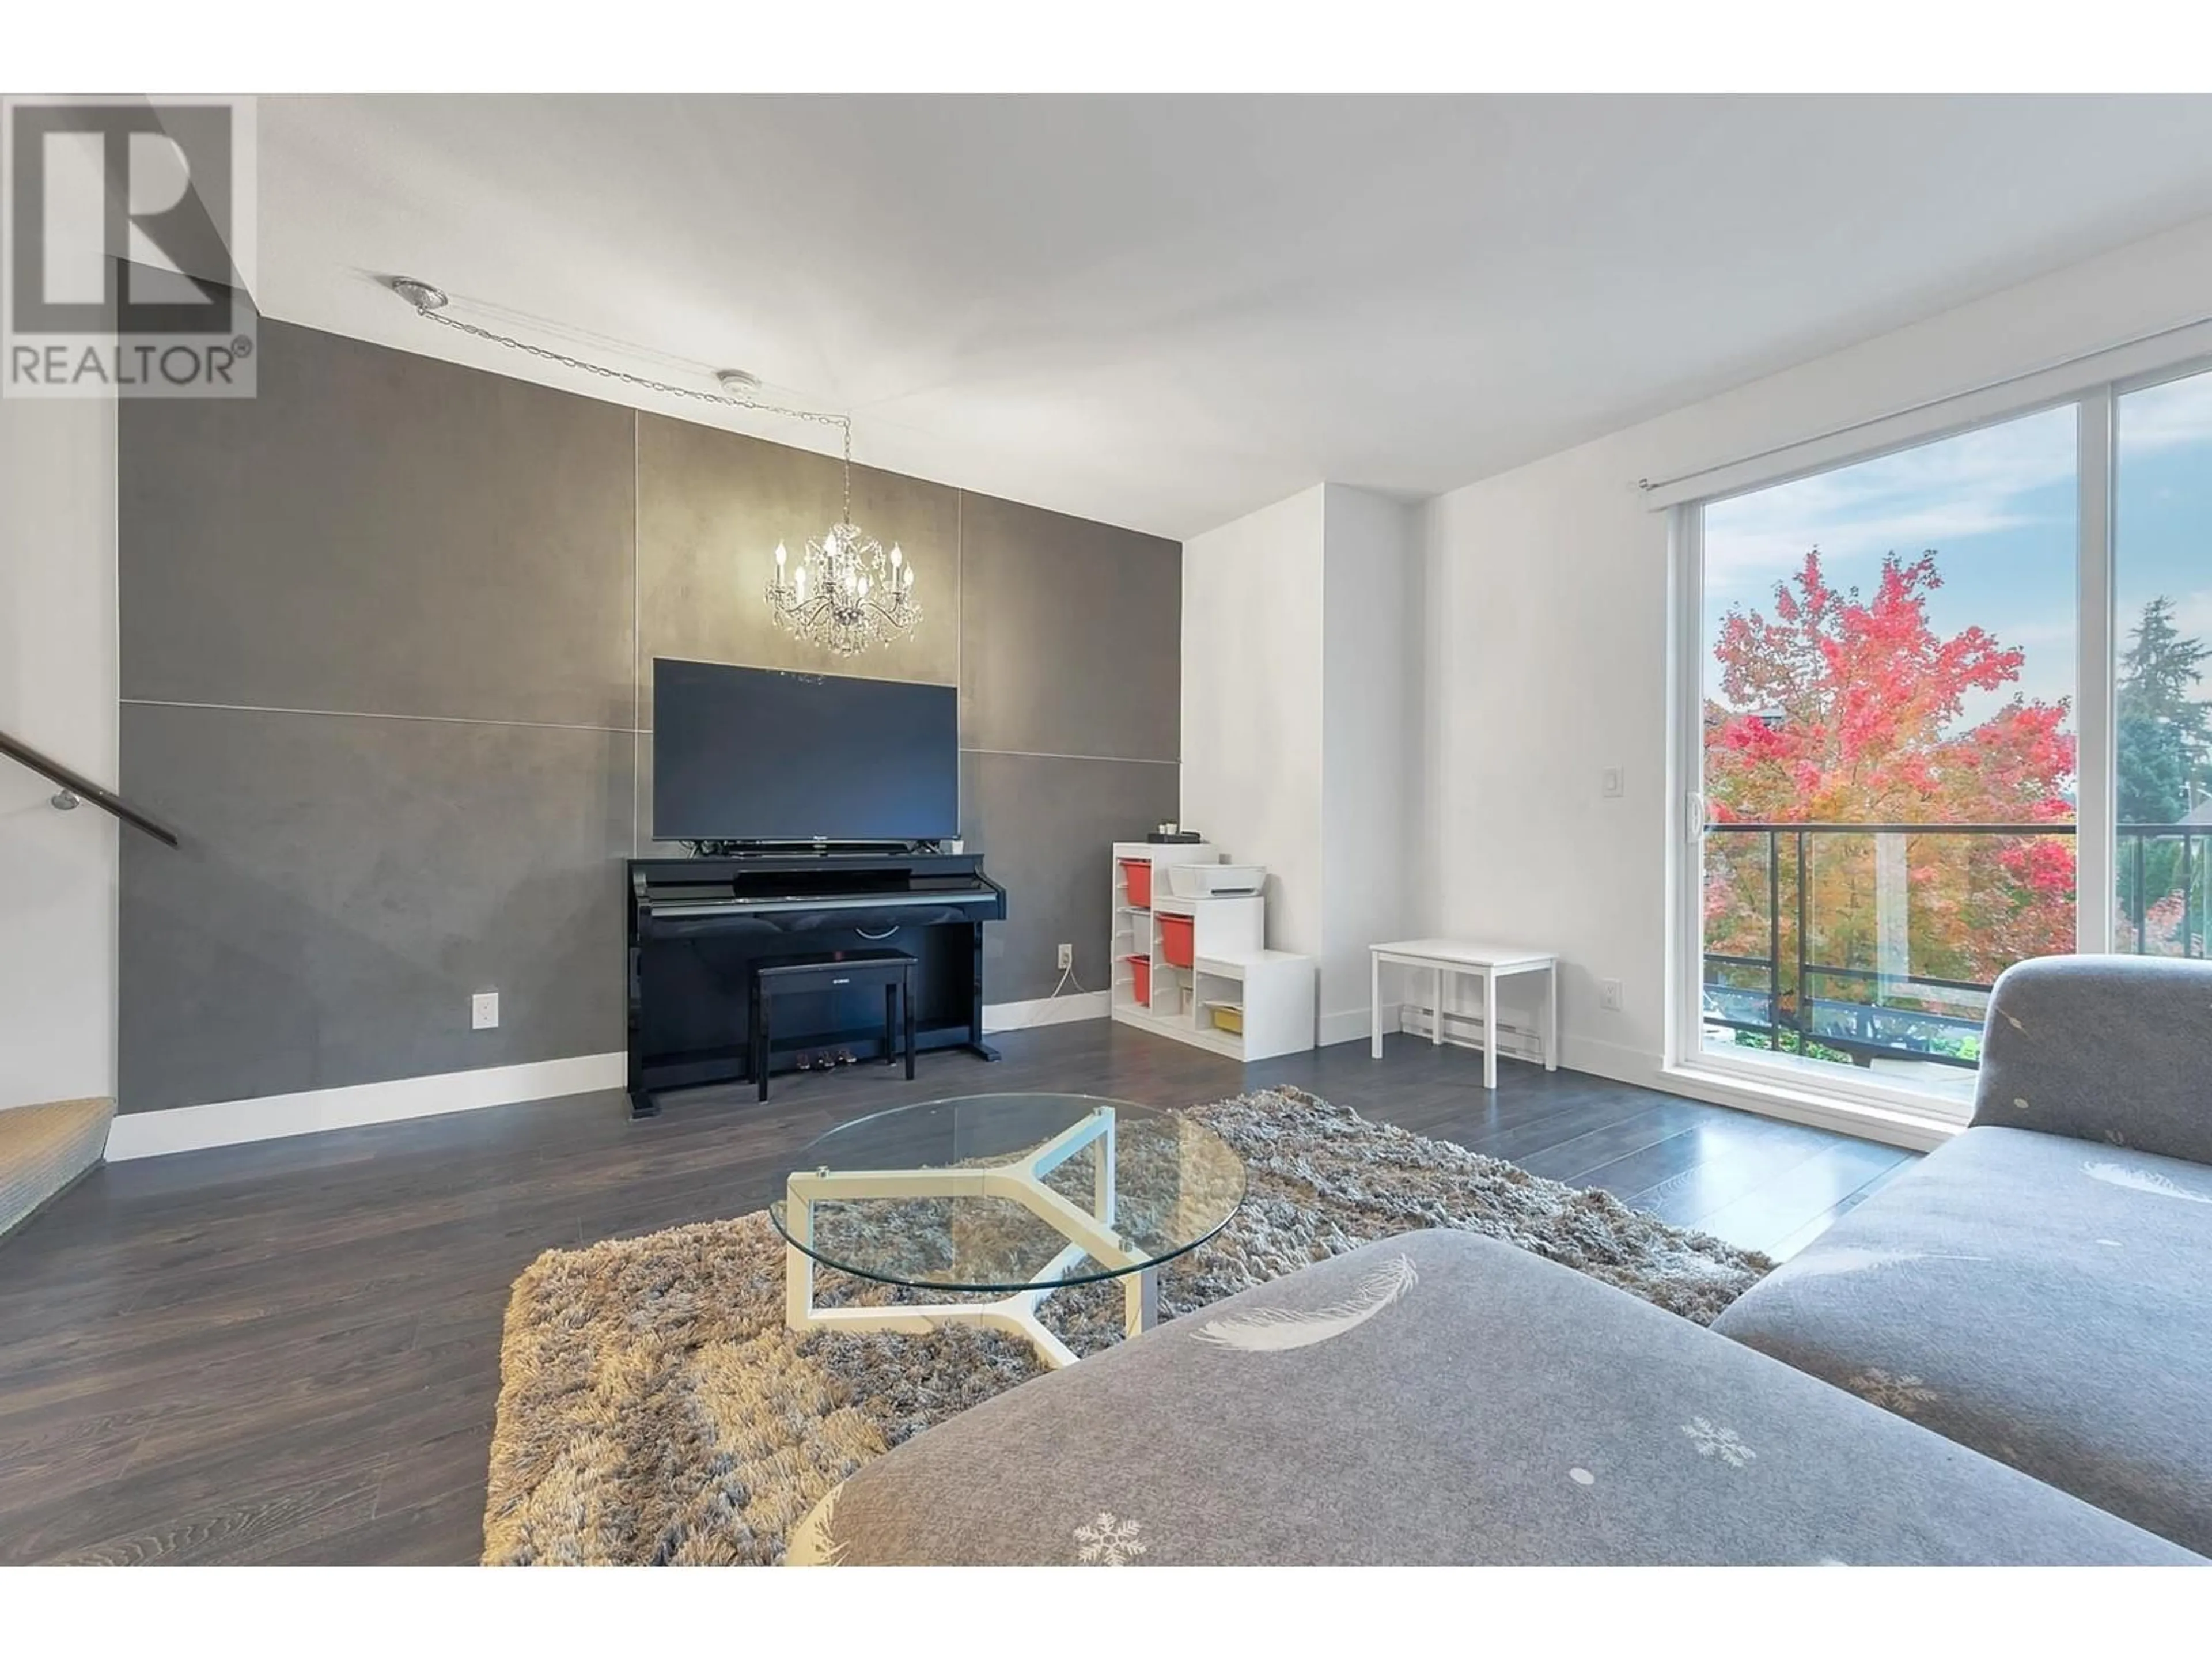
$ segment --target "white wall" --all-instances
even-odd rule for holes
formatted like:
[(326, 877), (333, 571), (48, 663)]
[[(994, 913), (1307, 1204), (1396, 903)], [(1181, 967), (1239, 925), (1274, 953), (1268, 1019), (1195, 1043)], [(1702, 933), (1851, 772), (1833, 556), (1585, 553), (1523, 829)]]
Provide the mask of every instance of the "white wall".
[(1268, 866), (1268, 943), (1271, 947), (1319, 956), (1322, 946), (1322, 741), (1324, 490), (1319, 486), (1185, 543), (1182, 564), (1182, 822), (1201, 832), (1235, 859)]
[(1268, 865), (1268, 944), (1316, 958), (1321, 1042), (1364, 1038), (1368, 1022), (1367, 945), (1403, 932), (1417, 825), (1418, 652), (1413, 648), (1420, 550), (1416, 512), (1394, 500), (1334, 483), (1321, 485), (1184, 544), (1182, 817), (1236, 859)]
[[(116, 775), (116, 409), (109, 401), (0, 401), (0, 728), (111, 787)], [(90, 805), (64, 814), (47, 805), (53, 786), (12, 762), (0, 758), (0, 1108), (58, 1098), (113, 1094), (117, 825)]]
[[(1667, 516), (1649, 511), (1636, 483), (1727, 463), (2203, 318), (2212, 310), (2212, 220), (2068, 269), (1604, 439), (1439, 497), (1425, 507), (1423, 927), (1548, 945), (1563, 954), (1563, 1058), (1577, 1068), (1644, 1081), (1663, 1054), (1667, 840), (1674, 823), (1665, 781), (1669, 632)], [(1614, 764), (1626, 769), (1625, 797), (1601, 799), (1599, 774)], [(1599, 980), (1624, 981), (1624, 1010), (1599, 1008)]]
[(1408, 643), (1418, 639), (1419, 520), (1415, 510), (1395, 500), (1334, 483), (1325, 486), (1322, 863), (1323, 924), (1319, 969), (1320, 1039), (1324, 1043), (1367, 1036), (1370, 1000), (1368, 945), (1408, 934), (1411, 865), (1419, 828), (1416, 772), (1419, 728), (1419, 654)]

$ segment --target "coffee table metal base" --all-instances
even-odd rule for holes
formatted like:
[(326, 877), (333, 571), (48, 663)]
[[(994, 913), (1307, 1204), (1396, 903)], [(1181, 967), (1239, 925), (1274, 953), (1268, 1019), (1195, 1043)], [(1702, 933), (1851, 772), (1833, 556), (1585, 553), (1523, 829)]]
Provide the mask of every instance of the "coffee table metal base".
[[(793, 1172), (787, 1179), (787, 1222), (793, 1242), (787, 1244), (787, 1324), (790, 1328), (921, 1333), (945, 1324), (966, 1324), (1024, 1336), (1052, 1370), (1074, 1364), (1078, 1356), (1040, 1322), (1036, 1308), (1060, 1285), (1054, 1280), (1087, 1257), (1121, 1272), (1127, 1334), (1134, 1337), (1158, 1322), (1158, 1270), (1115, 1232), (1115, 1123), (1111, 1112), (1102, 1109), (1021, 1158), (999, 1165), (912, 1170)], [(1037, 1276), (1039, 1282), (994, 1301), (819, 1309), (813, 1303), (815, 1258), (799, 1245), (813, 1243), (812, 1206), (818, 1201), (978, 1197), (1011, 1200), (1052, 1227), (1069, 1243)], [(1043, 1176), (1093, 1143), (1100, 1143), (1091, 1211), (1086, 1212), (1044, 1183)]]

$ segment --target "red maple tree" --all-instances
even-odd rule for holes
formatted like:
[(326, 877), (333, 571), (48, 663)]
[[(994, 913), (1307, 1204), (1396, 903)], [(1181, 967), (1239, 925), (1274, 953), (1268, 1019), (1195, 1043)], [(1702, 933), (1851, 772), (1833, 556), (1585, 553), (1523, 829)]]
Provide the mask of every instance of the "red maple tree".
[[(1830, 585), (1816, 549), (1775, 592), (1771, 615), (1738, 605), (1724, 615), (1717, 644), (1720, 696), (1705, 707), (1705, 787), (1714, 823), (1985, 825), (2071, 823), (2075, 741), (2063, 728), (2068, 704), (2014, 697), (1979, 722), (1964, 724), (1967, 698), (2016, 683), (2026, 659), (1978, 626), (1943, 638), (1929, 624), (1927, 598), (1942, 584), (1932, 550), (1909, 562), (1888, 555), (1871, 597)], [(2050, 835), (1905, 835), (1903, 929), (1915, 975), (1986, 983), (2014, 960), (2072, 949), (2075, 862), (2072, 840)], [(1809, 955), (1833, 967), (1874, 968), (1881, 935), (1880, 860), (1888, 855), (1874, 836), (1808, 835)], [(1705, 902), (1709, 951), (1764, 957), (1770, 937), (1765, 837), (1718, 834), (1708, 837)], [(1794, 954), (1795, 836), (1784, 836), (1778, 875)]]

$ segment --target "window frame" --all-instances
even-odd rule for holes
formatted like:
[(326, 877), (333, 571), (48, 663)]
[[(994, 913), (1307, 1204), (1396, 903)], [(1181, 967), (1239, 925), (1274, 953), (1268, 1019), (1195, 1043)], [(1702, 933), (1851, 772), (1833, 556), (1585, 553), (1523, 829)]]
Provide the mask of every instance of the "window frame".
[[(2115, 948), (2113, 904), (2083, 902), (2083, 895), (2115, 891), (2117, 830), (2114, 708), (2120, 619), (2117, 614), (2118, 405), (2126, 394), (2212, 373), (2212, 356), (2190, 331), (2178, 331), (2169, 361), (2140, 368), (2141, 349), (2125, 347), (2009, 383), (2016, 397), (2008, 403), (1996, 386), (1957, 400), (1959, 419), (1942, 421), (1936, 405), (1844, 431), (1866, 436), (1863, 447), (1838, 447), (1838, 437), (1810, 440), (1773, 455), (1771, 466), (1726, 465), (1698, 473), (1726, 486), (1665, 501), (1669, 562), (1668, 923), (1664, 1074), (1706, 1089), (1740, 1090), (1755, 1110), (1769, 1104), (1887, 1121), (1947, 1133), (1971, 1115), (1963, 1103), (1870, 1079), (1856, 1069), (1788, 1056), (1706, 1051), (1703, 1041), (1703, 760), (1705, 509), (1727, 501), (2067, 406), (2076, 411), (2076, 953), (2112, 954)], [(2073, 380), (2063, 392), (2050, 389), (2053, 374)]]

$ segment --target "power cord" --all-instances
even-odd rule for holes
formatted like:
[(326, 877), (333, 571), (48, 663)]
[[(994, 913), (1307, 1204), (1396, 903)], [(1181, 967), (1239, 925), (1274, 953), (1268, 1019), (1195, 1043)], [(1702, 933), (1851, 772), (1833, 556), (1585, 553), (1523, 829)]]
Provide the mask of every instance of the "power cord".
[[(1088, 991), (1074, 976), (1073, 965), (1062, 971), (1059, 981), (1042, 1004), (1048, 1005), (1058, 999), (1071, 984), (1079, 994), (1089, 994)], [(997, 1032), (1017, 1031), (1030, 1029), (1040, 1023), (1048, 1009), (1041, 1005), (1030, 1018), (1019, 1024), (997, 1027)]]

